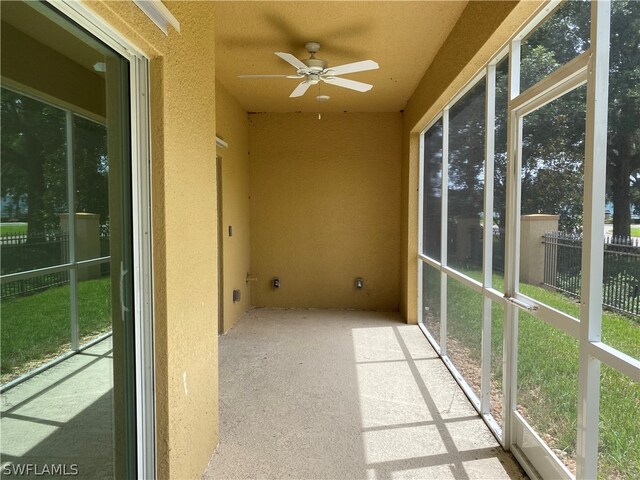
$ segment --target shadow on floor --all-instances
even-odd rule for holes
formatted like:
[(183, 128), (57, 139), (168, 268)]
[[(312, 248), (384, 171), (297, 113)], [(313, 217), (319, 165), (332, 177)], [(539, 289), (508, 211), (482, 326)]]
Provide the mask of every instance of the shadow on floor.
[(226, 335), (220, 338), (220, 443), (203, 477), (207, 479), (285, 478), (310, 479), (458, 479), (524, 479), (523, 473), (511, 455), (504, 452), (417, 327), (402, 323), (397, 314), (345, 311), (256, 309), (251, 311)]
[[(77, 471), (73, 478), (100, 479), (113, 478), (113, 424), (112, 353), (109, 339), (81, 353), (75, 355), (14, 387), (2, 394), (2, 417), (0, 421), (0, 460), (2, 464), (2, 475), (8, 478), (12, 476), (44, 478), (33, 471), (41, 472), (57, 468), (59, 475), (46, 475), (45, 478), (66, 478)], [(31, 468), (30, 475), (15, 475), (23, 468)]]

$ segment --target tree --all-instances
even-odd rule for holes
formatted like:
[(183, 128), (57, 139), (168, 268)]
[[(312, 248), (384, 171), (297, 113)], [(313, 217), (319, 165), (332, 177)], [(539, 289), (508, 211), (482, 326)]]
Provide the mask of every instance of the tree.
[[(612, 3), (609, 90), (608, 142), (607, 155), (607, 197), (613, 204), (613, 234), (621, 236), (630, 236), (631, 212), (632, 206), (638, 206), (636, 198), (640, 198), (639, 192), (632, 189), (631, 175), (640, 168), (640, 2), (619, 0)], [(522, 83), (527, 87), (584, 51), (589, 43), (590, 13), (590, 3), (570, 1), (564, 4), (543, 24), (539, 27), (523, 45), (522, 72), (524, 77)], [(575, 150), (575, 137), (571, 138), (572, 131), (558, 137), (560, 141), (555, 148), (555, 153), (562, 153), (563, 149)], [(562, 111), (570, 112), (578, 105), (567, 95), (556, 101)], [(544, 154), (553, 154), (553, 150)]]
[(442, 182), (442, 162), (443, 158), (442, 147), (443, 133), (442, 120), (438, 120), (425, 134), (424, 139), (424, 194), (423, 223), (425, 227), (423, 233), (423, 247), (424, 253), (435, 258), (440, 259), (441, 239), (440, 235), (441, 223)]
[(59, 214), (67, 210), (66, 177), (66, 146), (65, 113), (56, 108), (3, 88), (1, 94), (2, 132), (1, 142), (2, 166), (2, 181), (0, 190), (2, 197), (9, 195), (17, 200), (26, 194), (28, 201), (28, 211), (26, 220), (29, 224), (28, 239), (41, 235), (49, 229), (57, 229), (59, 225)]
[[(2, 165), (2, 181), (0, 192), (1, 197), (8, 195), (16, 201), (26, 196), (28, 204), (26, 219), (28, 226), (28, 241), (45, 233), (58, 231), (60, 227), (60, 214), (69, 212), (67, 185), (67, 135), (66, 112), (60, 109), (3, 88), (1, 93), (2, 133), (1, 143)], [(75, 211), (99, 214), (102, 226), (108, 223), (108, 179), (107, 134), (105, 126), (90, 120), (73, 115), (74, 146)]]
[(76, 116), (74, 120), (74, 151), (76, 198), (76, 212), (94, 213), (100, 215), (100, 225), (107, 225), (109, 213), (108, 190), (108, 180), (109, 166), (107, 154), (107, 131), (106, 126), (84, 118)]
[(609, 91), (609, 102), (607, 160), (608, 196), (613, 203), (613, 235), (630, 236), (632, 200), (638, 197), (637, 188), (635, 194), (631, 188), (631, 174), (640, 168), (640, 2), (619, 0), (612, 4)]
[[(562, 231), (581, 232), (583, 220), (583, 184), (586, 112), (586, 87), (580, 87), (524, 117), (522, 165), (522, 213), (538, 213), (556, 214), (560, 216), (559, 225)], [(521, 71), (521, 90), (528, 88), (577, 56), (588, 48), (590, 28), (590, 3), (581, 1), (570, 1), (565, 3), (528, 37), (522, 44)]]

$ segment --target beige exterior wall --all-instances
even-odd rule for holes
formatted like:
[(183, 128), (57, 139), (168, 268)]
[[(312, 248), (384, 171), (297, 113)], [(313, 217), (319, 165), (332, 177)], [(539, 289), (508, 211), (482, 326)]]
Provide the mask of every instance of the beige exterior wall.
[[(217, 148), (222, 164), (222, 200), (223, 250), (224, 332), (229, 330), (251, 305), (251, 297), (250, 293), (251, 283), (247, 283), (247, 274), (250, 270), (250, 220), (248, 116), (236, 100), (218, 81), (216, 87), (216, 109), (217, 135), (229, 144), (228, 148)], [(233, 303), (232, 292), (235, 288), (241, 290), (241, 298), (239, 302)], [(232, 229), (232, 236), (227, 232), (230, 225)]]
[(152, 168), (153, 261), (158, 478), (199, 478), (218, 442), (218, 428), (217, 273), (215, 147), (215, 51), (213, 10), (207, 2), (166, 2), (167, 7), (181, 22), (181, 34), (172, 30), (167, 38), (132, 2), (86, 2), (99, 15), (150, 57)]
[[(380, 310), (397, 310), (399, 305), (400, 171), (402, 117), (400, 113), (336, 113), (318, 116), (318, 114), (250, 114), (251, 236), (252, 271), (258, 278), (252, 289), (252, 304), (263, 307), (285, 307), (350, 308)], [(356, 277), (364, 278), (364, 289), (356, 290), (353, 283)], [(282, 287), (274, 290), (270, 284), (273, 277), (280, 277)]]
[(418, 210), (419, 164), (419, 133), (431, 119), (500, 49), (542, 3), (533, 1), (501, 1), (470, 2), (430, 66), (410, 99), (404, 112), (402, 172), (402, 240), (401, 263), (401, 312), (409, 323), (417, 323)]

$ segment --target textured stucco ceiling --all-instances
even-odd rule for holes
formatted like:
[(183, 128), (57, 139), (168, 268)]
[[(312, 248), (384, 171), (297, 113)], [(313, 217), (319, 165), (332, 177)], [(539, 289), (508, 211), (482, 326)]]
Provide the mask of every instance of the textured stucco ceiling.
[[(466, 6), (466, 1), (441, 2), (429, 1), (281, 1), (226, 1), (215, 3), (216, 47), (216, 77), (248, 112), (339, 111), (362, 112), (401, 111), (429, 65)], [(380, 70), (351, 74), (344, 77), (373, 84), (373, 89), (365, 94), (321, 83), (320, 93), (332, 96), (329, 102), (319, 104), (315, 98), (319, 87), (313, 87), (301, 98), (288, 98), (300, 80), (282, 78), (240, 79), (241, 74), (293, 74), (295, 69), (272, 53), (278, 50), (291, 53), (299, 58), (309, 58), (303, 44), (309, 41), (320, 42), (321, 48), (317, 57), (328, 61), (330, 66), (371, 59), (379, 63)]]

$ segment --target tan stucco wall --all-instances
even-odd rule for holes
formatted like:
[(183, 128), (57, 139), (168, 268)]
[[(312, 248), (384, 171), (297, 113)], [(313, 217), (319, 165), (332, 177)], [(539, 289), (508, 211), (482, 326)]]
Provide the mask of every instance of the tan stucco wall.
[(510, 1), (470, 2), (420, 82), (410, 99), (404, 112), (402, 168), (402, 235), (401, 268), (401, 312), (409, 323), (417, 323), (418, 209), (419, 133), (431, 119), (500, 49), (523, 23), (539, 8), (541, 2), (531, 0), (518, 2)]
[[(251, 283), (247, 283), (247, 274), (250, 270), (250, 225), (248, 116), (238, 102), (218, 81), (216, 87), (216, 121), (217, 135), (229, 144), (227, 148), (218, 148), (217, 151), (222, 160), (222, 211), (223, 239), (224, 331), (228, 331), (250, 306), (250, 293)], [(233, 289), (240, 289), (241, 297), (239, 302), (233, 303), (232, 293)], [(232, 229), (232, 236), (227, 232), (230, 225)]]
[(215, 147), (215, 54), (213, 10), (207, 2), (164, 2), (181, 23), (181, 34), (172, 30), (167, 38), (132, 2), (87, 2), (87, 4), (150, 57), (150, 98), (151, 106), (153, 261), (158, 478), (186, 479), (200, 477), (218, 441), (217, 271)]
[[(400, 166), (402, 118), (400, 113), (341, 113), (323, 114), (320, 121), (317, 114), (253, 114), (249, 116), (251, 196), (251, 267), (258, 280), (252, 287), (252, 303), (256, 306), (338, 308), (397, 310), (399, 303), (400, 197)], [(355, 290), (353, 282), (358, 275), (364, 279), (364, 290)], [(281, 288), (274, 290), (271, 286), (272, 277), (281, 278)]]

